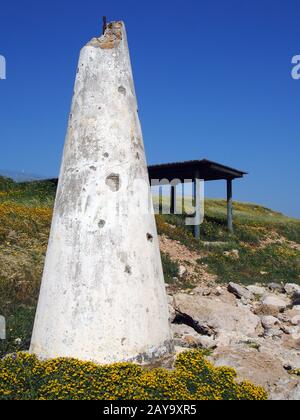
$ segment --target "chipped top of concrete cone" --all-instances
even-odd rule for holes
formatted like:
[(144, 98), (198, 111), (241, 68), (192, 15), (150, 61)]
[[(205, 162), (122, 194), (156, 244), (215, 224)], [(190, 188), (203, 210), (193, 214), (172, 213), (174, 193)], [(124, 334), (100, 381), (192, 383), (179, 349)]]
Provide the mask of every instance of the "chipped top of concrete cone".
[[(46, 259), (30, 351), (42, 358), (70, 357), (102, 363), (125, 361), (149, 362), (171, 352), (173, 348), (168, 317), (168, 308), (154, 214), (149, 188), (149, 181), (142, 134), (140, 125), (125, 27), (122, 22), (112, 22), (102, 37), (93, 40), (81, 50), (61, 168)], [(143, 211), (144, 202), (149, 206)]]
[(106, 27), (105, 33), (98, 38), (94, 38), (86, 45), (89, 45), (103, 49), (112, 49), (118, 47), (123, 38), (123, 31), (125, 31), (125, 26), (124, 22), (120, 21), (113, 21), (109, 23), (108, 23)]

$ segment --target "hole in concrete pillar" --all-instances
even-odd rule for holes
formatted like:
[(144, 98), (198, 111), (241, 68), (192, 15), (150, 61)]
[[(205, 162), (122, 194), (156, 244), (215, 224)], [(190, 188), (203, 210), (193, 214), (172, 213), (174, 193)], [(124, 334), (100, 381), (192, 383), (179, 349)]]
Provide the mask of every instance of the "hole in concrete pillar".
[(108, 158), (109, 156), (109, 154), (108, 153), (104, 153), (103, 156), (104, 158)]
[(94, 166), (90, 166), (90, 169), (96, 171), (96, 167)]
[(110, 189), (110, 190), (115, 192), (119, 190), (120, 188), (120, 177), (118, 174), (112, 173), (106, 179), (106, 184)]
[(153, 242), (153, 237), (150, 233), (147, 233), (146, 237), (147, 235), (147, 239), (149, 242)]
[(126, 88), (124, 86), (120, 86), (118, 89), (118, 92), (124, 95), (126, 95)]
[(101, 219), (98, 224), (99, 228), (103, 228), (105, 225), (106, 224), (105, 220)]
[(125, 270), (125, 271), (127, 274), (131, 274), (132, 272), (132, 270), (130, 266), (128, 265), (126, 265)]

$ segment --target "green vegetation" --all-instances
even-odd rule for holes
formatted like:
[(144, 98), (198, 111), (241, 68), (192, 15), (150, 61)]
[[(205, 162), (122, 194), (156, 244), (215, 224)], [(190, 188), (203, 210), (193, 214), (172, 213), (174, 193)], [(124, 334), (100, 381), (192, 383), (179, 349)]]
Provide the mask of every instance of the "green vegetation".
[(56, 187), (54, 183), (50, 181), (36, 181), (20, 183), (16, 183), (11, 179), (0, 176), (0, 203), (4, 203), (6, 202), (24, 205), (28, 207), (46, 207), (48, 208), (53, 206), (56, 191)]
[[(223, 200), (217, 200), (207, 199), (205, 203), (205, 218), (204, 222), (201, 226), (201, 241), (223, 241), (227, 242), (234, 241), (239, 241), (254, 244), (265, 238), (269, 237), (270, 231), (283, 236), (288, 240), (293, 241), (300, 244), (300, 220), (287, 217), (282, 214), (267, 208), (253, 204), (247, 203), (234, 202), (234, 217), (235, 231), (234, 235), (229, 235), (227, 228), (227, 203)], [(171, 215), (167, 214), (161, 216), (164, 221), (184, 230), (182, 241), (184, 244), (187, 236), (192, 236), (193, 230), (193, 226), (185, 226), (185, 215)], [(187, 197), (185, 207), (190, 213), (191, 209), (191, 199)], [(154, 204), (157, 208), (156, 202), (158, 198), (154, 197)], [(166, 203), (163, 208), (165, 212), (167, 209)]]
[(54, 184), (47, 182), (34, 182), (26, 184), (16, 184), (11, 180), (0, 177), (0, 314), (6, 318), (7, 326), (7, 340), (0, 340), (0, 356), (14, 351), (27, 350), (30, 340), (43, 266), (46, 248), (48, 240), (55, 190)]
[[(234, 202), (234, 212), (235, 234), (232, 238), (243, 242), (254, 243), (270, 237), (270, 232), (281, 235), (288, 240), (294, 241), (300, 245), (300, 220), (287, 217), (280, 213), (276, 212), (264, 207), (253, 204)], [(226, 202), (222, 200), (207, 200), (205, 207), (206, 222), (212, 229), (211, 236), (204, 237), (203, 240), (222, 240), (224, 237), (224, 229), (226, 235)], [(206, 229), (206, 223), (203, 228)]]
[(219, 281), (226, 282), (232, 281), (247, 284), (251, 284), (259, 282), (264, 283), (269, 283), (273, 281), (286, 283), (287, 282), (300, 283), (300, 251), (292, 249), (286, 245), (269, 245), (263, 248), (258, 247), (249, 247), (237, 244), (235, 247), (239, 252), (239, 259), (232, 258), (230, 255), (226, 255), (219, 249), (209, 253), (209, 255), (199, 260), (199, 262), (207, 264), (211, 271), (218, 275)]
[(13, 180), (9, 178), (1, 176), (0, 177), (0, 192), (8, 192), (14, 189), (15, 184)]
[(267, 400), (267, 394), (261, 387), (257, 387), (248, 382), (235, 382), (236, 374), (233, 369), (224, 367), (215, 367), (205, 359), (201, 351), (197, 350), (179, 354), (177, 358), (174, 370), (160, 369), (146, 369), (134, 364), (120, 363), (104, 366), (97, 365), (72, 359), (56, 359), (43, 362), (38, 361), (34, 356), (20, 353), (11, 355), (0, 361), (0, 400), (114, 400), (220, 400)]
[(290, 373), (297, 376), (300, 376), (300, 369), (294, 369), (296, 370), (292, 370)]
[(171, 260), (168, 254), (161, 253), (162, 262), (165, 282), (168, 284), (173, 284), (175, 278), (178, 278), (179, 272), (179, 264)]
[[(201, 242), (196, 241), (193, 237), (192, 227), (185, 225), (185, 215), (157, 215), (157, 224), (159, 233), (165, 235), (173, 240), (179, 241), (191, 250), (199, 252), (199, 265), (206, 266), (208, 272), (217, 275), (219, 283), (233, 281), (245, 284), (276, 282), (290, 282), (300, 284), (300, 220), (289, 218), (279, 213), (258, 205), (234, 202), (234, 219), (235, 229), (234, 234), (230, 234), (227, 229), (226, 212), (226, 202), (222, 200), (206, 200), (204, 222), (201, 226)], [(187, 202), (186, 208), (189, 208), (191, 203)], [(232, 253), (233, 249), (236, 254)]]

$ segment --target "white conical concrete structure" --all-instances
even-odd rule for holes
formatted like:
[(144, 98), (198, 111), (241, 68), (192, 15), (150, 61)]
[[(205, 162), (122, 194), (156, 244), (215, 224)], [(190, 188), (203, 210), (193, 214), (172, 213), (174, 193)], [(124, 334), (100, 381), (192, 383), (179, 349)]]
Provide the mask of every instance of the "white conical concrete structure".
[(39, 300), (30, 351), (41, 358), (70, 357), (104, 363), (123, 361), (149, 362), (171, 352), (173, 348), (168, 318), (167, 302), (154, 215), (141, 210), (148, 198), (149, 190), (148, 175), (141, 130), (137, 112), (137, 106), (125, 28), (123, 22), (114, 22), (108, 25), (104, 36), (95, 38), (82, 49), (80, 57), (54, 212)]

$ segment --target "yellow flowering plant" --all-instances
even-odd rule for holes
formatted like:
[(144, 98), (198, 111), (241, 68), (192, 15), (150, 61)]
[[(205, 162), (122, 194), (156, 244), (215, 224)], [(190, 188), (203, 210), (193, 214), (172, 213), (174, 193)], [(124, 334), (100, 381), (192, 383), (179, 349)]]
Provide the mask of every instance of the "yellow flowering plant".
[(102, 366), (89, 362), (84, 362), (74, 359), (60, 358), (41, 362), (33, 355), (22, 353), (18, 353), (8, 356), (0, 361), (0, 399), (5, 400), (117, 400), (256, 400), (267, 400), (267, 394), (264, 389), (247, 382), (237, 383), (234, 369), (219, 367), (215, 367), (205, 359), (203, 352), (199, 350), (194, 350), (178, 354), (173, 371), (157, 367), (152, 369), (129, 363), (118, 363)]

